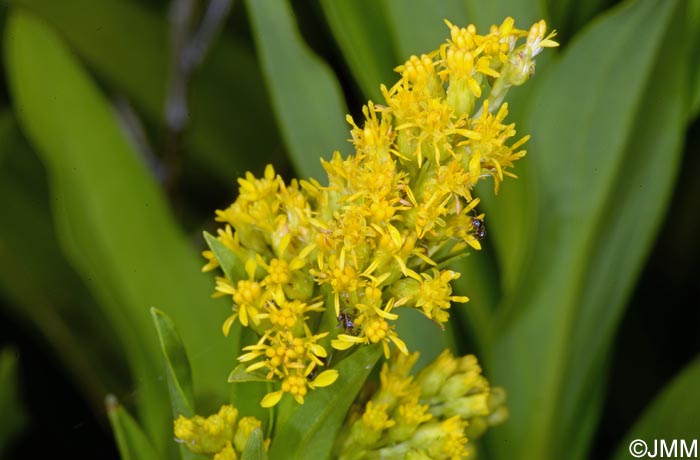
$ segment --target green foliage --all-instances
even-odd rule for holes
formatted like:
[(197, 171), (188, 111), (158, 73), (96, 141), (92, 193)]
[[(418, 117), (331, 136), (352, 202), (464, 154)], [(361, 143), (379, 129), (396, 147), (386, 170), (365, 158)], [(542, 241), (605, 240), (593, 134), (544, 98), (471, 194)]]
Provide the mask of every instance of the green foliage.
[(163, 458), (157, 452), (140, 426), (118, 402), (114, 396), (110, 395), (106, 399), (107, 414), (116, 440), (120, 455), (122, 460), (137, 460), (145, 458), (156, 460)]
[[(666, 211), (678, 172), (688, 127), (700, 111), (700, 0), (628, 0), (610, 9), (603, 1), (423, 0), (340, 1), (322, 0), (312, 13), (292, 10), (292, 2), (247, 0), (237, 4), (188, 87), (190, 117), (174, 156), (184, 166), (180, 183), (163, 138), (170, 136), (165, 110), (173, 69), (168, 16), (155, 3), (118, 0), (6, 0), (1, 6), (4, 18), (4, 71), (11, 104), (0, 109), (0, 290), (12, 316), (49, 343), (92, 402), (129, 385), (140, 396), (129, 412), (110, 397), (107, 412), (122, 459), (178, 457), (172, 433), (172, 415), (201, 413), (230, 400), (245, 417), (252, 414), (264, 422), (249, 438), (242, 458), (265, 459), (264, 438), (271, 438), (270, 458), (327, 458), (347, 410), (382, 352), (376, 347), (362, 347), (337, 365), (341, 377), (333, 385), (310, 392), (301, 407), (287, 397), (272, 411), (257, 404), (269, 389), (264, 377), (236, 366), (235, 357), (241, 347), (257, 341), (234, 326), (226, 339), (220, 327), (230, 310), (226, 303), (211, 300), (212, 278), (199, 273), (204, 261), (195, 254), (207, 244), (231, 280), (248, 278), (239, 258), (209, 233), (187, 240), (184, 229), (198, 235), (212, 224), (194, 219), (230, 202), (236, 177), (251, 169), (257, 176), (268, 161), (286, 175), (290, 162), (300, 178), (326, 179), (318, 158), (351, 151), (345, 113), (358, 112), (365, 98), (381, 105), (380, 82), (390, 87), (398, 76), (391, 70), (411, 55), (437, 48), (447, 34), (443, 18), (463, 26), (472, 21), (481, 29), (510, 15), (521, 29), (543, 16), (561, 32), (561, 53), (539, 61), (535, 79), (509, 93), (512, 120), (521, 134), (532, 133), (527, 156), (516, 168), (519, 179), (505, 182), (497, 200), (489, 187), (477, 190), (489, 225), (484, 250), (452, 265), (463, 274), (455, 289), (472, 300), (451, 313), (457, 328), (445, 334), (423, 317), (407, 318), (399, 329), (411, 349), (423, 351), (422, 363), (446, 347), (478, 352), (488, 378), (508, 391), (509, 422), (489, 433), (478, 458), (587, 459), (601, 417), (618, 326)], [(649, 405), (610, 458), (627, 458), (631, 439), (692, 438), (699, 411), (697, 361), (693, 361)], [(14, 400), (14, 354), (0, 356), (0, 405), (13, 423), (0, 426), (0, 448), (24, 419)], [(129, 101), (160, 166), (153, 170), (136, 133), (114, 109), (114, 96)], [(161, 167), (176, 178), (170, 204), (158, 176)], [(215, 203), (197, 193), (210, 189), (220, 195)], [(342, 92), (360, 91), (360, 101)], [(179, 458), (197, 458), (182, 448)]]
[(336, 367), (340, 375), (337, 381), (331, 386), (317, 389), (307, 395), (305, 403), (300, 407), (289, 396), (282, 401), (277, 419), (278, 423), (270, 450), (270, 457), (274, 459), (290, 458), (297, 459), (306, 459), (329, 458), (333, 443), (347, 412), (367, 377), (382, 353), (380, 345), (372, 345), (360, 348), (344, 359)]
[[(680, 158), (684, 116), (686, 48), (669, 46), (679, 40), (672, 32), (682, 26), (678, 2), (665, 2), (662, 8), (654, 2), (638, 2), (608, 14), (589, 27), (540, 81), (525, 123), (533, 136), (532, 148), (539, 192), (537, 234), (528, 263), (540, 269), (522, 274), (520, 283), (507, 299), (499, 320), (491, 360), (495, 379), (509, 387), (513, 422), (494, 436), (498, 439), (509, 438), (509, 452), (515, 444), (523, 455), (536, 458), (583, 458), (600, 410), (605, 358), (629, 291), (668, 201)], [(562, 97), (585, 72), (587, 84)], [(680, 72), (664, 72), (670, 61), (676, 62)], [(640, 43), (637, 31), (645, 29), (645, 40)], [(518, 364), (509, 359), (517, 351)], [(547, 398), (532, 398), (537, 392)], [(662, 95), (656, 88), (666, 88)]]
[[(41, 21), (27, 13), (18, 11), (11, 16), (7, 27), (6, 54), (10, 85), (22, 127), (47, 166), (53, 187), (55, 216), (61, 244), (68, 257), (98, 298), (106, 316), (115, 328), (133, 372), (138, 376), (143, 397), (140, 406), (148, 432), (162, 443), (170, 439), (166, 393), (158, 376), (161, 372), (160, 359), (148, 312), (149, 305), (162, 306), (181, 326), (183, 337), (193, 353), (201, 355), (194, 364), (195, 381), (202, 392), (224, 396), (226, 370), (219, 367), (216, 350), (225, 351), (224, 337), (210, 335), (201, 325), (209, 324), (216, 328), (222, 319), (215, 304), (207, 302), (209, 287), (205, 279), (191, 275), (199, 270), (199, 263), (176, 226), (154, 181), (145, 171), (104, 98), (57, 35)], [(55, 75), (50, 80), (42, 75)]]
[(293, 162), (301, 178), (313, 177), (320, 181), (324, 179), (323, 171), (318, 158), (329, 158), (334, 150), (347, 151), (346, 143), (347, 133), (343, 121), (347, 110), (336, 78), (324, 63), (308, 49), (294, 23), (294, 16), (287, 1), (265, 2), (249, 0), (246, 4), (266, 80), (272, 99), (280, 129), (284, 136)]
[(263, 443), (263, 438), (262, 431), (256, 428), (251, 434), (247, 441), (245, 449), (242, 456), (242, 460), (267, 460), (267, 455)]

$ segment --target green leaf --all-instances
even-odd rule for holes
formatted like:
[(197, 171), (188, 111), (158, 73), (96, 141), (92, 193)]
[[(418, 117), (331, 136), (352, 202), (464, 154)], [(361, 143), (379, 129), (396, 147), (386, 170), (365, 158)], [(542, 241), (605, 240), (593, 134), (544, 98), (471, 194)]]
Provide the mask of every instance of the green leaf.
[(191, 418), (194, 414), (194, 393), (190, 365), (185, 348), (172, 320), (160, 310), (152, 307), (150, 311), (158, 336), (161, 351), (165, 365), (172, 408), (174, 416), (183, 415)]
[(380, 83), (390, 88), (398, 78), (397, 74), (393, 72), (392, 68), (400, 63), (394, 50), (393, 40), (388, 28), (388, 20), (383, 8), (377, 7), (377, 3), (373, 0), (340, 1), (330, 0), (322, 0), (321, 5), (326, 19), (348, 65), (365, 96), (380, 104), (384, 100), (380, 92)]
[(560, 38), (568, 39), (572, 36), (595, 16), (609, 5), (603, 0), (580, 0), (576, 1), (568, 0), (549, 0), (545, 2), (549, 17), (548, 22), (552, 27), (557, 29), (561, 34)]
[(334, 440), (346, 416), (348, 410), (367, 377), (382, 353), (381, 347), (377, 345), (360, 347), (351, 355), (342, 360), (335, 368), (339, 373), (339, 379), (328, 387), (315, 389), (306, 395), (304, 405), (299, 405), (290, 397), (286, 397), (282, 400), (278, 422), (269, 454), (272, 459), (309, 459), (330, 458)]
[[(631, 458), (629, 449), (630, 443), (634, 440), (641, 440), (646, 442), (649, 448), (653, 448), (653, 440), (663, 440), (670, 444), (675, 439), (680, 444), (681, 440), (686, 441), (686, 445), (689, 449), (693, 441), (698, 439), (698, 428), (700, 421), (700, 394), (697, 390), (700, 386), (700, 361), (696, 358), (691, 361), (672, 381), (668, 383), (647, 407), (629, 432), (623, 439), (613, 459), (619, 460)], [(677, 446), (680, 452), (681, 446)]]
[(192, 363), (195, 388), (224, 400), (226, 393), (226, 372), (218, 359), (226, 354), (227, 344), (222, 336), (215, 334), (224, 318), (225, 310), (209, 299), (209, 280), (198, 274), (200, 262), (176, 226), (161, 193), (126, 139), (108, 103), (58, 36), (40, 20), (24, 11), (13, 11), (6, 27), (6, 59), (11, 93), (21, 126), (47, 166), (52, 187), (54, 213), (63, 250), (91, 289), (117, 333), (139, 385), (140, 402), (144, 425), (158, 446), (172, 446), (167, 395), (159, 370), (160, 354), (148, 311), (150, 305), (161, 307), (180, 325), (183, 343), (197, 359)]
[[(181, 415), (190, 418), (195, 415), (195, 407), (194, 394), (190, 364), (182, 341), (171, 319), (161, 311), (152, 307), (150, 311), (158, 336), (167, 378), (171, 405), (174, 419)], [(180, 444), (181, 459), (194, 459), (199, 457), (191, 452), (186, 446)]]
[(219, 240), (208, 232), (204, 232), (204, 237), (209, 247), (214, 254), (227, 278), (234, 282), (243, 279), (248, 279), (245, 269), (245, 264), (239, 259), (237, 255), (228, 248)]
[(347, 110), (338, 81), (328, 66), (309, 50), (296, 26), (293, 12), (288, 1), (266, 1), (246, 0), (246, 5), (267, 84), (275, 109), (275, 114), (299, 177), (304, 178), (310, 177), (323, 181), (325, 174), (319, 161), (320, 157), (328, 159), (335, 150), (348, 151), (348, 133), (344, 120)]
[[(527, 267), (534, 267), (522, 275), (513, 294), (503, 305), (493, 352), (489, 359), (493, 381), (508, 388), (511, 421), (493, 433), (491, 445), (499, 458), (584, 458), (602, 404), (603, 359), (610, 345), (627, 296), (644, 259), (666, 205), (677, 170), (684, 127), (684, 66), (686, 49), (674, 46), (683, 30), (678, 2), (639, 1), (621, 6), (589, 27), (567, 50), (560, 63), (545, 76), (533, 98), (528, 120), (533, 139), (529, 149), (540, 194), (537, 226)], [(644, 30), (644, 41), (639, 39), (639, 30)]]
[[(192, 78), (190, 92), (190, 125), (183, 137), (188, 150), (186, 162), (192, 161), (205, 167), (208, 173), (227, 183), (247, 169), (252, 169), (271, 158), (281, 141), (275, 129), (271, 129), (274, 122), (259, 68), (251, 49), (243, 44), (240, 38), (222, 34), (213, 45), (205, 61)], [(166, 15), (158, 15), (141, 2), (117, 0), (65, 0), (58, 2), (51, 0), (6, 0), (9, 4), (23, 7), (41, 17), (56, 28), (77, 54), (102, 78), (126, 95), (156, 125), (162, 124), (169, 76), (169, 26)]]
[[(463, 0), (449, 0), (437, 2), (428, 2), (420, 0), (383, 0), (377, 3), (383, 7), (387, 21), (400, 64), (413, 55), (420, 55), (437, 49), (449, 37), (449, 30), (443, 20), (447, 19), (453, 23), (464, 27), (472, 21)], [(387, 86), (391, 86), (391, 82), (387, 82)], [(387, 62), (383, 65), (393, 65)]]
[(56, 352), (57, 357), (73, 376), (84, 394), (96, 410), (102, 410), (106, 390), (127, 391), (127, 373), (125, 360), (115, 356), (112, 349), (115, 332), (99, 309), (94, 308), (94, 301), (89, 295), (86, 288), (62, 254), (52, 224), (45, 170), (22, 136), (12, 114), (8, 110), (0, 115), (0, 214), (4, 217), (0, 228), (0, 286), (7, 310), (18, 320), (27, 331), (37, 331)]
[(426, 365), (437, 357), (445, 348), (454, 349), (454, 345), (455, 339), (452, 334), (452, 329), (441, 330), (439, 325), (429, 319), (421, 312), (413, 308), (401, 308), (398, 319), (395, 323), (397, 335), (405, 341), (408, 350), (420, 352), (420, 356), (415, 366), (419, 369)]
[(242, 460), (265, 460), (267, 457), (264, 447), (264, 441), (262, 432), (259, 428), (255, 428), (251, 433), (248, 439), (242, 456)]
[(0, 412), (3, 416), (3, 420), (0, 424), (0, 455), (6, 450), (9, 444), (15, 436), (21, 432), (27, 423), (27, 419), (22, 405), (20, 401), (19, 390), (19, 380), (17, 354), (16, 351), (10, 348), (5, 348), (0, 351)]
[(118, 402), (114, 396), (109, 395), (106, 399), (107, 414), (116, 440), (121, 460), (140, 460), (144, 459), (155, 460), (162, 458), (154, 448), (140, 426)]
[(539, 0), (494, 0), (486, 2), (479, 0), (464, 0), (467, 9), (470, 14), (467, 19), (469, 23), (473, 23), (480, 29), (487, 30), (493, 24), (501, 24), (506, 17), (513, 17), (516, 21), (517, 28), (526, 29), (535, 22), (545, 17), (543, 9), (543, 1)]
[(690, 119), (697, 118), (700, 113), (700, 59), (696, 59), (700, 54), (700, 31), (697, 26), (700, 22), (700, 0), (690, 0), (688, 3), (687, 29), (690, 33), (690, 57), (695, 56), (696, 58), (691, 60), (690, 77)]

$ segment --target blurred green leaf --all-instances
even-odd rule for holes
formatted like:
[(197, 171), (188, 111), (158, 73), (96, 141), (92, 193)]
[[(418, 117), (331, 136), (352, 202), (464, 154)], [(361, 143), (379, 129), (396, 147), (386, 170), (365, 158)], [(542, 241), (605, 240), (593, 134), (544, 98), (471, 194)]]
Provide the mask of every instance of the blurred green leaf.
[(207, 299), (210, 288), (207, 278), (197, 275), (199, 262), (176, 227), (161, 194), (126, 140), (109, 106), (63, 43), (43, 22), (25, 12), (15, 12), (10, 16), (6, 32), (6, 55), (11, 93), (22, 127), (48, 167), (54, 196), (54, 210), (63, 247), (70, 260), (93, 290), (119, 335), (139, 385), (140, 403), (145, 425), (158, 446), (172, 446), (168, 412), (167, 395), (159, 374), (159, 351), (148, 313), (149, 305), (161, 306), (181, 327), (183, 341), (196, 359), (193, 363), (194, 384), (199, 391), (222, 399), (226, 393), (226, 370), (219, 365), (218, 357), (224, 355), (227, 345), (223, 337), (209, 332), (218, 329), (225, 311), (218, 312), (217, 304)]
[(652, 449), (652, 441), (662, 439), (669, 443), (675, 440), (684, 440), (689, 448), (692, 442), (698, 438), (698, 426), (700, 426), (700, 394), (697, 390), (700, 386), (700, 361), (696, 358), (691, 361), (654, 399), (647, 407), (642, 415), (622, 441), (613, 459), (617, 460), (630, 459), (629, 447), (631, 442), (638, 439), (647, 442)]
[(265, 451), (263, 442), (264, 442), (262, 431), (258, 428), (255, 428), (251, 433), (247, 441), (244, 451), (242, 455), (242, 460), (264, 460), (268, 458)]
[(378, 359), (382, 353), (382, 348), (377, 345), (360, 347), (334, 367), (339, 373), (338, 379), (331, 386), (315, 389), (306, 395), (304, 405), (299, 405), (288, 395), (280, 403), (278, 422), (269, 454), (272, 459), (309, 459), (330, 458), (334, 440), (344, 420), (349, 408)]
[(700, 28), (696, 26), (700, 23), (700, 0), (690, 0), (688, 3), (687, 30), (691, 33), (690, 38), (690, 58), (691, 56), (690, 81), (691, 86), (690, 95), (690, 119), (697, 118), (700, 113)]
[(0, 113), (0, 214), (4, 217), (0, 228), (0, 289), (7, 300), (6, 307), (29, 334), (38, 331), (56, 352), (57, 356), (73, 375), (94, 408), (102, 408), (107, 387), (113, 391), (124, 390), (127, 383), (126, 362), (112, 351), (113, 329), (99, 309), (94, 308), (94, 300), (89, 295), (86, 287), (62, 255), (52, 224), (45, 170), (22, 136), (13, 115), (8, 111)]
[(449, 326), (446, 330), (441, 330), (439, 325), (429, 319), (421, 312), (412, 308), (401, 308), (399, 317), (395, 324), (397, 333), (405, 342), (408, 350), (415, 351), (420, 351), (420, 356), (415, 365), (418, 370), (436, 358), (445, 349), (455, 350), (455, 339)]
[(0, 455), (6, 450), (13, 437), (22, 431), (27, 421), (24, 409), (20, 403), (19, 388), (18, 359), (16, 351), (10, 348), (5, 348), (0, 351), (0, 412), (2, 415), (0, 422)]
[[(598, 220), (600, 226), (591, 228), (595, 250), (591, 250), (583, 284), (585, 287), (578, 297), (579, 304), (571, 338), (571, 353), (567, 361), (565, 398), (560, 408), (562, 416), (557, 425), (561, 430), (559, 452), (569, 449), (566, 439), (587, 439), (582, 433), (584, 427), (588, 429), (588, 440), (593, 436), (602, 399), (597, 405), (592, 403), (592, 395), (604, 396), (606, 365), (609, 351), (613, 345), (614, 335), (636, 281), (667, 211), (680, 165), (687, 120), (687, 48), (673, 45), (682, 42), (684, 17), (681, 8), (676, 8), (670, 21), (642, 95), (642, 101), (635, 111), (633, 129), (620, 156), (621, 163)], [(587, 425), (582, 424), (581, 419), (590, 420)], [(591, 411), (595, 412), (595, 416), (585, 414)]]
[[(51, 0), (6, 0), (9, 4), (23, 7), (36, 14), (54, 26), (91, 68), (116, 88), (123, 92), (157, 125), (162, 123), (168, 82), (169, 32), (166, 15), (158, 15), (139, 2), (123, 0), (65, 0), (58, 2)], [(190, 96), (190, 126), (184, 137), (185, 144), (196, 153), (193, 160), (205, 164), (208, 174), (227, 182), (260, 163), (260, 158), (269, 158), (281, 142), (276, 131), (270, 128), (274, 123), (259, 69), (252, 52), (235, 38), (225, 34), (219, 37), (201, 68), (192, 78)]]
[(486, 30), (493, 24), (501, 24), (506, 17), (513, 17), (521, 29), (528, 29), (531, 24), (545, 17), (545, 14), (543, 10), (544, 2), (540, 0), (494, 0), (486, 2), (479, 0), (463, 0), (470, 14), (468, 22), (473, 23), (479, 28)]
[(608, 6), (608, 2), (604, 0), (547, 0), (545, 2), (548, 15), (548, 24), (553, 28), (558, 30), (563, 38), (567, 39), (573, 36), (598, 13)]
[(114, 433), (121, 460), (140, 460), (144, 459), (155, 460), (162, 458), (156, 451), (139, 425), (117, 401), (114, 396), (109, 395), (106, 399), (107, 412), (111, 427)]
[(325, 177), (324, 171), (319, 161), (320, 157), (328, 159), (335, 150), (349, 151), (348, 142), (349, 134), (344, 120), (347, 110), (338, 81), (328, 66), (309, 50), (297, 28), (293, 12), (287, 1), (265, 1), (245, 0), (267, 84), (275, 109), (275, 114), (298, 175), (302, 178), (312, 177), (322, 182)]
[(480, 357), (485, 355), (485, 351), (489, 348), (492, 316), (500, 296), (498, 272), (488, 246), (479, 251), (471, 253), (468, 257), (453, 264), (451, 268), (461, 274), (460, 278), (453, 283), (455, 295), (466, 296), (471, 300), (465, 304), (452, 304), (451, 313), (459, 323), (459, 327), (465, 333), (458, 335), (457, 343), (459, 352), (466, 352), (475, 353)]
[[(641, 1), (623, 5), (589, 27), (568, 49), (558, 66), (545, 76), (534, 95), (527, 127), (532, 133), (531, 156), (540, 190), (540, 214), (528, 272), (524, 273), (514, 294), (506, 301), (490, 361), (493, 381), (508, 388), (512, 417), (507, 425), (494, 431), (491, 444), (500, 458), (583, 458), (602, 403), (602, 360), (609, 345), (626, 297), (639, 270), (668, 199), (671, 185), (676, 174), (684, 125), (683, 106), (685, 72), (663, 72), (670, 62), (686, 62), (684, 48), (664, 45), (678, 42), (673, 34), (683, 30), (676, 2)], [(644, 30), (644, 40), (639, 39), (639, 30)], [(584, 74), (586, 85), (579, 84)]]
[[(468, 8), (463, 0), (444, 0), (440, 2), (431, 2), (423, 0), (381, 0), (378, 4), (383, 7), (388, 25), (388, 30), (392, 37), (399, 61), (399, 63), (385, 62), (384, 66), (393, 66), (404, 63), (411, 55), (420, 55), (436, 49), (443, 43), (449, 35), (449, 30), (443, 21), (447, 19), (453, 23), (465, 27), (471, 20)], [(399, 78), (395, 78), (391, 81), (385, 82), (390, 87), (394, 80)]]
[(248, 279), (248, 275), (246, 273), (244, 263), (229, 249), (220, 241), (215, 237), (207, 232), (204, 232), (204, 237), (209, 247), (214, 254), (222, 269), (227, 278), (234, 282), (243, 279)]
[(380, 91), (380, 84), (385, 84), (388, 88), (399, 78), (391, 69), (400, 63), (393, 48), (392, 38), (388, 29), (388, 21), (383, 8), (377, 6), (377, 2), (373, 0), (340, 1), (332, 0), (322, 0), (321, 5), (332, 32), (355, 78), (366, 97), (378, 103), (383, 101)]

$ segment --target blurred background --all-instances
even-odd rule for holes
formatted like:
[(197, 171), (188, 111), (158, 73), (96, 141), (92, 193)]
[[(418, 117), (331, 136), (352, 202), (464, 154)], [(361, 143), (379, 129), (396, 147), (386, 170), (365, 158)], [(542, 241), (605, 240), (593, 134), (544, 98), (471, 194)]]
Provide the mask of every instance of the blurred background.
[[(381, 101), (378, 84), (397, 80), (392, 70), (411, 55), (436, 49), (448, 35), (443, 18), (459, 25), (476, 24), (480, 31), (510, 15), (523, 30), (542, 17), (558, 32), (559, 49), (541, 54), (533, 81), (510, 92), (511, 116), (521, 134), (532, 133), (527, 157), (516, 165), (517, 180), (506, 181), (496, 200), (490, 188), (479, 190), (488, 230), (484, 249), (455, 268), (465, 273), (456, 289), (473, 300), (454, 314), (454, 327), (436, 341), (439, 331), (419, 322), (403, 325), (412, 348), (423, 350), (426, 360), (444, 346), (478, 355), (490, 380), (508, 390), (512, 415), (506, 426), (494, 429), (481, 448), (482, 458), (627, 458), (625, 440), (634, 435), (688, 439), (700, 421), (700, 180), (700, 1), (588, 0), (508, 1), (290, 0), (1, 0), (2, 58), (0, 77), (0, 354), (0, 458), (38, 458), (48, 454), (73, 458), (119, 458), (103, 402), (109, 393), (144, 420), (158, 418), (140, 406), (163, 385), (147, 307), (167, 308), (192, 344), (190, 359), (212, 362), (200, 375), (227, 374), (234, 357), (217, 331), (230, 306), (210, 299), (213, 278), (200, 273), (203, 230), (215, 231), (214, 212), (235, 200), (238, 177), (250, 171), (259, 176), (268, 162), (287, 180), (297, 177), (325, 178), (317, 158), (351, 152), (344, 113), (357, 117), (367, 100)], [(200, 390), (205, 401), (227, 393), (218, 380)]]

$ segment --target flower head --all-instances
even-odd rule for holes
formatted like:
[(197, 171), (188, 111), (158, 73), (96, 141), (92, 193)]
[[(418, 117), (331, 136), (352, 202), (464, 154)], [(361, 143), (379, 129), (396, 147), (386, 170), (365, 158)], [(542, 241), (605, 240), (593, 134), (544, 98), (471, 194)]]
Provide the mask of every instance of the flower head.
[[(557, 46), (542, 20), (526, 31), (517, 29), (511, 17), (482, 36), (472, 24), (463, 29), (447, 21), (450, 37), (437, 50), (410, 58), (396, 69), (401, 78), (391, 87), (381, 85), (382, 105), (369, 101), (362, 111), (364, 120), (347, 119), (355, 154), (344, 158), (336, 151), (330, 160), (321, 162), (329, 178), (325, 186), (312, 179), (287, 183), (269, 165), (260, 179), (248, 172), (239, 182), (238, 199), (216, 215), (225, 225), (216, 238), (231, 254), (227, 263), (217, 259), (217, 250), (205, 251), (206, 271), (235, 262), (245, 268), (217, 279), (216, 293), (233, 299), (233, 313), (223, 325), (225, 334), (236, 321), (258, 334), (258, 342), (246, 344), (239, 359), (249, 372), (258, 372), (277, 385), (262, 401), (263, 406), (275, 406), (286, 393), (302, 404), (309, 390), (332, 384), (338, 377), (337, 370), (327, 368), (355, 346), (381, 343), (387, 359), (394, 349), (405, 354), (409, 351), (394, 326), (404, 309), (416, 309), (443, 329), (453, 304), (467, 302), (467, 297), (452, 295), (451, 282), (460, 275), (444, 266), (456, 257), (481, 248), (479, 240), (484, 237), (483, 214), (477, 214), (473, 188), (483, 180), (493, 180), (496, 193), (517, 160), (526, 154), (521, 148), (529, 136), (517, 138), (515, 124), (507, 122), (508, 108), (503, 99), (509, 88), (521, 84), (531, 76), (535, 57), (545, 48)], [(443, 421), (430, 428), (447, 433), (437, 450), (456, 455), (462, 429), (460, 423)], [(426, 422), (425, 404), (408, 394), (400, 406), (406, 420)], [(483, 414), (484, 399), (469, 395), (443, 413)], [(399, 409), (379, 403), (367, 409), (372, 415), (366, 422), (367, 427), (382, 425), (380, 414)], [(394, 436), (406, 436), (416, 426), (399, 422)]]
[(474, 448), (468, 441), (480, 437), (489, 427), (503, 421), (506, 416), (503, 406), (505, 395), (502, 389), (490, 387), (489, 383), (482, 375), (476, 358), (471, 355), (456, 358), (446, 350), (414, 378), (410, 372), (418, 357), (417, 353), (406, 355), (394, 355), (390, 361), (384, 364), (380, 376), (380, 385), (363, 404), (356, 405), (355, 412), (350, 413), (335, 446), (335, 453), (339, 459), (401, 458), (462, 459)]

